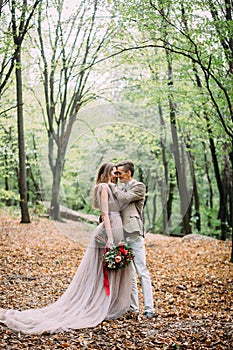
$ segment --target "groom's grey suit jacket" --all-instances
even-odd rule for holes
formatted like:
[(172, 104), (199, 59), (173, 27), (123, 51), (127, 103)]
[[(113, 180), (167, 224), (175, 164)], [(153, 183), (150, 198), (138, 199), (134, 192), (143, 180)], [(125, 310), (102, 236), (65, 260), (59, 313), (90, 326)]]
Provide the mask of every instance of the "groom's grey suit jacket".
[(144, 207), (146, 189), (144, 184), (133, 179), (129, 184), (127, 191), (120, 189), (114, 184), (110, 184), (110, 187), (114, 195), (118, 200), (121, 204), (122, 207), (121, 214), (123, 224), (123, 228), (126, 234), (137, 233), (140, 235), (144, 236), (144, 228), (142, 218), (143, 207)]

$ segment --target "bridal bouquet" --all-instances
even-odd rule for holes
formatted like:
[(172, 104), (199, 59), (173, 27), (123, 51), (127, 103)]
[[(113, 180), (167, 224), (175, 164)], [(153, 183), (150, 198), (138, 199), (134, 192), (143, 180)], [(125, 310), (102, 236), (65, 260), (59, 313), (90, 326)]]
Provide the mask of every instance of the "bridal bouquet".
[(117, 245), (115, 245), (112, 247), (106, 250), (103, 256), (103, 262), (107, 270), (113, 270), (117, 271), (118, 269), (122, 269), (129, 265), (133, 259), (134, 257), (132, 249), (127, 243), (122, 242)]

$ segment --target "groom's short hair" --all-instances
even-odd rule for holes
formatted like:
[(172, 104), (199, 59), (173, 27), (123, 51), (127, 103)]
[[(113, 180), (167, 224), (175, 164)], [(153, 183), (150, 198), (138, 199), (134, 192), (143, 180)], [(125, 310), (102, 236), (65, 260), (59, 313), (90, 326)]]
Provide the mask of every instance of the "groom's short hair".
[(122, 161), (117, 164), (117, 167), (123, 167), (123, 168), (125, 172), (130, 171), (131, 173), (132, 178), (134, 174), (134, 166), (133, 162), (132, 162), (128, 160), (124, 160), (126, 161)]

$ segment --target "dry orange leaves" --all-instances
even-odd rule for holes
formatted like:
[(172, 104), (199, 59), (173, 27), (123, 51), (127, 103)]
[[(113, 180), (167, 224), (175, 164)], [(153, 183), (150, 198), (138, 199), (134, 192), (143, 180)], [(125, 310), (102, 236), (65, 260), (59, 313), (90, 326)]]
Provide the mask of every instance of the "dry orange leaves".
[[(142, 315), (135, 317), (127, 315), (116, 320), (106, 321), (94, 328), (70, 331), (66, 333), (35, 335), (27, 335), (13, 332), (0, 323), (0, 349), (8, 349), (87, 349), (216, 349), (232, 349), (233, 339), (233, 264), (229, 263), (231, 246), (230, 242), (200, 240), (196, 241), (187, 241), (177, 238), (165, 237), (155, 235), (146, 242), (147, 252), (147, 263), (150, 271), (153, 286), (156, 316), (153, 320), (145, 320)], [(44, 306), (56, 300), (66, 289), (72, 278), (83, 255), (86, 245), (85, 241), (76, 242), (64, 236), (53, 222), (47, 219), (34, 219), (31, 224), (20, 224), (18, 218), (12, 218), (5, 214), (1, 214), (0, 238), (1, 242), (0, 267), (1, 277), (0, 292), (1, 298), (0, 307), (24, 309)], [(143, 304), (142, 295), (140, 290), (141, 311), (143, 315)], [(85, 232), (85, 224), (83, 224), (80, 238)], [(89, 226), (85, 235), (91, 235)]]

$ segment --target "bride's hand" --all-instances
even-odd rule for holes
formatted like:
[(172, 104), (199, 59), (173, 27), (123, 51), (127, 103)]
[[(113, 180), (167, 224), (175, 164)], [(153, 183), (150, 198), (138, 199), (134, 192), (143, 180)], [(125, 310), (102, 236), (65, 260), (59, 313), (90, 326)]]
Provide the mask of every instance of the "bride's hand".
[(112, 240), (108, 240), (105, 247), (108, 248), (110, 248), (114, 245)]

